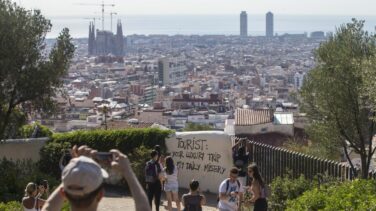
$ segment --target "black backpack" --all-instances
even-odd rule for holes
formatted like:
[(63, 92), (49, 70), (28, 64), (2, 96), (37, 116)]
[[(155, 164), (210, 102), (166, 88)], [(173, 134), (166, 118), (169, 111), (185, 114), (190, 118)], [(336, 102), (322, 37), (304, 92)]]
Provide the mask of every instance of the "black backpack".
[[(231, 180), (227, 179), (226, 180), (226, 194), (228, 191), (229, 185), (229, 181)], [(240, 188), (240, 183), (238, 179), (236, 180), (239, 190)], [(218, 194), (217, 201), (218, 203), (220, 199), (219, 195)]]
[(158, 170), (157, 163), (152, 161), (148, 161), (146, 164), (145, 169), (145, 182), (148, 183), (156, 183), (154, 182), (158, 181)]

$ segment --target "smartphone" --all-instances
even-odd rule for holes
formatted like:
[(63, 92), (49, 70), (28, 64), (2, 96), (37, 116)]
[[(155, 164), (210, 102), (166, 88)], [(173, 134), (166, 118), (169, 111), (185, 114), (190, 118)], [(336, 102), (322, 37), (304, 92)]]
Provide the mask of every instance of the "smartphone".
[(96, 152), (94, 158), (101, 166), (107, 166), (107, 167), (111, 166), (111, 163), (113, 159), (113, 154), (109, 152)]

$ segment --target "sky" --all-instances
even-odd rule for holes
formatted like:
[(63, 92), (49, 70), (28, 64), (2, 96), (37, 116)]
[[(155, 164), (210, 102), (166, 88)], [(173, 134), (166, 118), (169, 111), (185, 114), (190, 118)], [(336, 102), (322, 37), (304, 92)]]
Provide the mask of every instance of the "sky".
[[(105, 12), (116, 12), (122, 16), (133, 15), (155, 15), (198, 14), (202, 15), (221, 14), (237, 14), (244, 9), (249, 14), (264, 14), (269, 11), (271, 11), (276, 14), (307, 15), (339, 15), (370, 16), (375, 15), (376, 0), (105, 0), (104, 3), (117, 5), (111, 8), (105, 7)], [(51, 17), (56, 16), (99, 16), (101, 9), (99, 6), (87, 6), (79, 5), (80, 3), (91, 4), (100, 4), (102, 0), (12, 0), (29, 9), (40, 9), (44, 15)]]

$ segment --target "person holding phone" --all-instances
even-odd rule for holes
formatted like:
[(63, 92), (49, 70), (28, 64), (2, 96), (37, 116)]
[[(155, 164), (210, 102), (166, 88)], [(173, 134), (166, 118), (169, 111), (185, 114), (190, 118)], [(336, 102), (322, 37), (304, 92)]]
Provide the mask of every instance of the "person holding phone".
[(100, 202), (104, 195), (104, 179), (108, 178), (108, 173), (94, 160), (99, 160), (110, 164), (111, 168), (115, 169), (121, 172), (128, 184), (134, 200), (135, 200), (135, 211), (151, 211), (149, 206), (147, 197), (143, 189), (133, 171), (129, 160), (127, 156), (123, 154), (118, 150), (114, 149), (109, 152), (111, 153), (99, 153), (92, 149), (85, 146), (78, 147), (74, 146), (71, 151), (72, 158), (62, 171), (62, 182), (49, 197), (42, 209), (44, 211), (52, 211), (61, 210), (64, 200), (67, 199), (72, 211), (80, 210), (81, 211), (96, 211)]
[(45, 201), (45, 200), (39, 198), (38, 195), (39, 195), (38, 190), (37, 184), (35, 183), (29, 182), (31, 183), (28, 183), (25, 189), (25, 196), (22, 200), (22, 204), (23, 208), (24, 211), (39, 211), (42, 206), (44, 205)]

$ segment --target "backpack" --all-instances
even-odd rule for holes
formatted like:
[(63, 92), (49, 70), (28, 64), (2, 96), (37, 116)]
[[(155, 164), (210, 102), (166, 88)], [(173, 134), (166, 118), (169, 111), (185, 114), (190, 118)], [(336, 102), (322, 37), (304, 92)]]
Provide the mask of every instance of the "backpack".
[(265, 198), (269, 198), (271, 195), (271, 187), (269, 185), (265, 185), (263, 188)]
[(156, 163), (151, 161), (149, 161), (146, 163), (145, 170), (145, 182), (148, 183), (156, 183), (154, 182), (158, 181), (158, 171)]
[[(228, 191), (229, 185), (229, 181), (231, 180), (227, 179), (226, 180), (226, 194)], [(239, 190), (240, 188), (240, 183), (238, 179), (236, 180)], [(220, 199), (219, 195), (218, 194), (217, 201), (218, 203)]]

